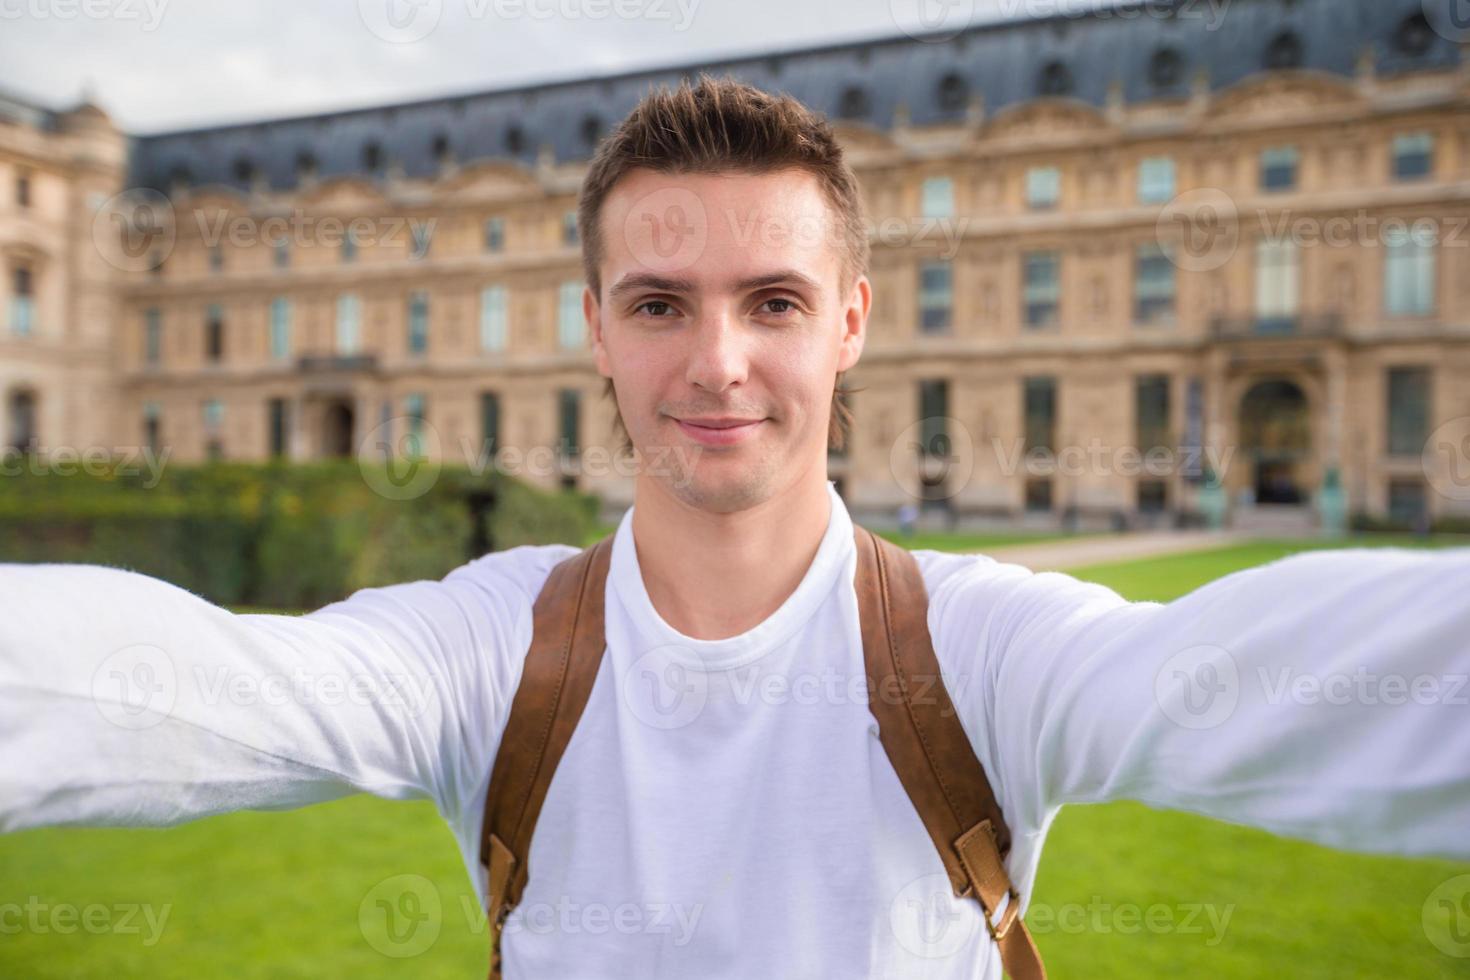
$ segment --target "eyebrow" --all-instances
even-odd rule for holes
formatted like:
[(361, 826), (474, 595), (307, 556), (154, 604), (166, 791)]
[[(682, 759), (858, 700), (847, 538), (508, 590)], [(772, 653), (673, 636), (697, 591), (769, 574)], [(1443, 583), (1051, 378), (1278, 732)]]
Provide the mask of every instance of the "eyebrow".
[[(650, 290), (674, 293), (689, 293), (695, 290), (694, 282), (688, 278), (668, 277), (653, 273), (639, 272), (626, 275), (609, 289), (609, 301), (615, 301), (628, 293), (644, 290)], [(810, 277), (794, 269), (784, 269), (739, 280), (732, 284), (734, 292), (745, 292), (782, 284), (794, 284), (816, 292), (820, 292), (820, 284)]]

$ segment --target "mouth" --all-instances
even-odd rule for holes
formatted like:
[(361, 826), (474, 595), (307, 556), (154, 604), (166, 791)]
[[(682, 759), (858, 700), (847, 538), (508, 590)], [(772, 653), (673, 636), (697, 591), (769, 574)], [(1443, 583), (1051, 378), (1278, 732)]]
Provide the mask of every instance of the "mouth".
[(687, 436), (702, 444), (709, 446), (724, 446), (737, 444), (751, 437), (765, 423), (764, 418), (710, 417), (695, 419), (673, 419), (679, 427)]

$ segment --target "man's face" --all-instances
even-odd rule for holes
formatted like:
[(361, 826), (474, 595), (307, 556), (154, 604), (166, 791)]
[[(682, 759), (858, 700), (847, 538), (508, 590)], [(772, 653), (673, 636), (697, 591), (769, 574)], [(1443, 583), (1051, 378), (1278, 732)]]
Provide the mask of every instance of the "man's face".
[(602, 215), (601, 297), (586, 292), (584, 300), (598, 371), (613, 380), (620, 414), (641, 463), (637, 481), (656, 480), (690, 505), (715, 513), (735, 512), (769, 499), (818, 470), (825, 481), (829, 416), (836, 375), (858, 362), (872, 293), (865, 276), (840, 293), (843, 252), (835, 218), (814, 175), (796, 169), (768, 174), (670, 175), (639, 169), (622, 178), (605, 200)]

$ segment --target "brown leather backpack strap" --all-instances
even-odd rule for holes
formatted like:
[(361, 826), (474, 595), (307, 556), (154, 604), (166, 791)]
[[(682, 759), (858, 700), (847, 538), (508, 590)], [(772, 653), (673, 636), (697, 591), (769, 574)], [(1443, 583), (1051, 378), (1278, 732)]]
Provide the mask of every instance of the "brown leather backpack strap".
[(532, 834), (554, 773), (589, 698), (604, 652), (604, 591), (612, 548), (611, 535), (553, 567), (533, 606), (533, 636), (492, 771), (482, 829), (480, 860), (487, 868), (489, 880), (489, 912), (492, 924), (491, 979), (500, 977), (500, 939), (505, 919), (520, 899), (529, 875), (527, 861)]
[[(927, 623), (928, 595), (918, 564), (909, 551), (855, 524), (857, 563), (855, 581), (870, 694), (870, 708), (878, 723), (881, 742), (940, 854), (957, 897), (976, 896), (1000, 951), (1005, 972), (1014, 980), (1043, 980), (1045, 973), (1038, 950), (1019, 915), (1020, 901), (1003, 863), (1011, 845), (1010, 832), (984, 770), (962, 726), (942, 680)], [(998, 924), (994, 912), (1009, 894), (1009, 902)]]

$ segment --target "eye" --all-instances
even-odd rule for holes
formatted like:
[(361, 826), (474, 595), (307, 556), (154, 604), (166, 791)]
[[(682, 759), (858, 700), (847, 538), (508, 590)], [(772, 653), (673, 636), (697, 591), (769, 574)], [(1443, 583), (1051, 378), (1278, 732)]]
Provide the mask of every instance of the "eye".
[(780, 308), (772, 309), (771, 312), (778, 314), (784, 314), (792, 311), (796, 309), (796, 305), (791, 299), (782, 297), (774, 297), (763, 302), (762, 306), (769, 306), (772, 304), (780, 304), (785, 308)]
[(674, 308), (668, 302), (659, 300), (650, 300), (641, 304), (633, 309), (635, 314), (644, 309), (648, 309), (649, 313), (656, 318), (662, 317), (667, 311), (671, 311)]

